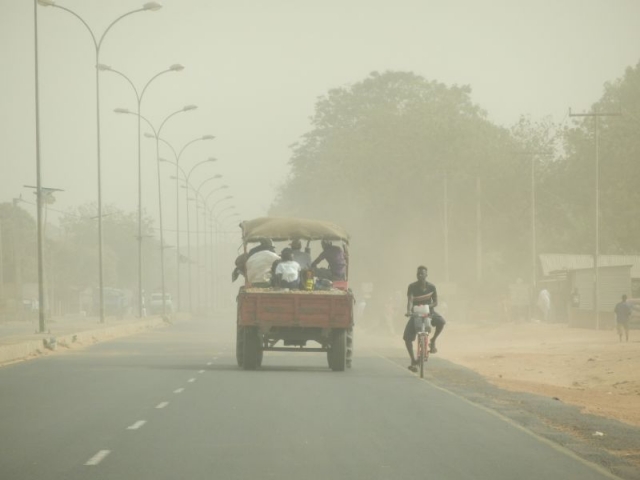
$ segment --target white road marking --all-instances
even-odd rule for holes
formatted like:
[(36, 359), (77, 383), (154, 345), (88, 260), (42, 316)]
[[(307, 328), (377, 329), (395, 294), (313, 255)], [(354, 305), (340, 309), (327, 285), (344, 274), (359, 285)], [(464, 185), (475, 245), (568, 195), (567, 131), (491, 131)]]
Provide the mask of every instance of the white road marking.
[(92, 466), (98, 465), (105, 457), (109, 455), (110, 451), (111, 450), (101, 450), (95, 455), (85, 463), (85, 465)]
[(156, 406), (157, 409), (161, 409), (166, 407), (169, 403), (170, 402), (162, 402)]
[(205, 372), (205, 370), (202, 370), (198, 371), (199, 374), (201, 374)]
[(179, 388), (173, 391), (175, 392), (172, 393), (178, 394), (183, 392), (184, 390), (184, 388)]
[(146, 422), (145, 420), (142, 420), (138, 421), (126, 428), (129, 430), (136, 430), (143, 426)]
[(211, 366), (213, 363), (214, 362), (209, 362), (208, 361), (207, 366)]
[(188, 381), (188, 383), (192, 383), (196, 381), (196, 378), (190, 378)]

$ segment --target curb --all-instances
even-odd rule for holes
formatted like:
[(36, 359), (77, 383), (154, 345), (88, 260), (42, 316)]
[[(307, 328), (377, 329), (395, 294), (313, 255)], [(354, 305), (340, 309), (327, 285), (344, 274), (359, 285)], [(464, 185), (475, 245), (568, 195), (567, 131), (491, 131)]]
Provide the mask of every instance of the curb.
[[(0, 346), (0, 366), (36, 358), (76, 348), (80, 348), (104, 341), (135, 334), (160, 326), (168, 325), (161, 317), (129, 324), (110, 326), (88, 330), (83, 330), (58, 336), (43, 336), (42, 340), (32, 340), (11, 345)], [(55, 343), (47, 347), (47, 340), (51, 337), (55, 338)]]

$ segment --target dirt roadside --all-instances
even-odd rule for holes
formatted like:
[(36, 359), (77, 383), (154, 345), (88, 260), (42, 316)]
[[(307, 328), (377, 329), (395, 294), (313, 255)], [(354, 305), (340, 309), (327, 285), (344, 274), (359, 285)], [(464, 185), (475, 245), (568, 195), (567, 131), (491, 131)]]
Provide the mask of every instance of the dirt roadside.
[(476, 372), (498, 387), (512, 391), (532, 393), (558, 399), (565, 403), (578, 406), (584, 412), (620, 421), (635, 426), (640, 426), (640, 331), (634, 330), (630, 331), (630, 341), (620, 343), (614, 330), (599, 331), (569, 328), (565, 325), (551, 324), (527, 323), (526, 324), (474, 325), (450, 324), (442, 338), (439, 356)]

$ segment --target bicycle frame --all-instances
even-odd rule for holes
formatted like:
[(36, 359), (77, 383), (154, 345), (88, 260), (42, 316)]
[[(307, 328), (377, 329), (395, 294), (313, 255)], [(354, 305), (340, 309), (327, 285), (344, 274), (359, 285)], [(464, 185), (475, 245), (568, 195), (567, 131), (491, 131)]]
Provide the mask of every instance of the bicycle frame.
[(417, 347), (416, 351), (417, 353), (416, 357), (419, 365), (420, 377), (424, 378), (424, 363), (428, 361), (430, 349), (429, 346), (429, 336), (431, 327), (430, 322), (430, 314), (425, 314), (413, 313), (412, 318), (416, 326), (419, 326), (416, 339)]

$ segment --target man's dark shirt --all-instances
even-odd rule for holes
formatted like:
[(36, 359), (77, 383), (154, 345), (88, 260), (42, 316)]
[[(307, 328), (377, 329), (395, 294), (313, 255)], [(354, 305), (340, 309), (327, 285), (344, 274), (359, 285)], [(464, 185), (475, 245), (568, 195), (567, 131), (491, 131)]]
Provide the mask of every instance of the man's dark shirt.
[(630, 315), (631, 317), (632, 310), (629, 304), (624, 301), (620, 301), (615, 307), (616, 319), (618, 323), (624, 323), (628, 322)]
[(320, 254), (311, 265), (313, 268), (323, 260), (326, 260), (329, 265), (329, 268), (335, 280), (346, 278), (346, 261), (343, 249), (340, 247), (335, 245), (331, 245), (324, 248)]
[(418, 280), (408, 286), (407, 296), (412, 296), (412, 301), (413, 305), (432, 305), (437, 303), (437, 293), (435, 285), (428, 282), (423, 287)]

